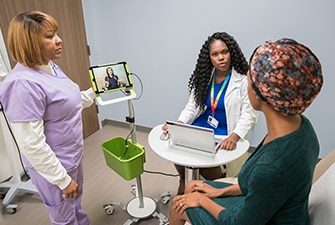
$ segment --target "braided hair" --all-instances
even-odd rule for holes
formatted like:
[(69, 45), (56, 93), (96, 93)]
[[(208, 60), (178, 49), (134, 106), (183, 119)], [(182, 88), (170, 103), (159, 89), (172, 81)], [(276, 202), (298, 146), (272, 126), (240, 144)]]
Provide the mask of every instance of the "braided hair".
[(195, 68), (190, 78), (188, 83), (188, 87), (189, 93), (193, 92), (196, 105), (196, 107), (199, 107), (203, 110), (205, 107), (205, 102), (210, 81), (212, 75), (213, 65), (210, 59), (210, 46), (214, 40), (220, 40), (224, 42), (227, 46), (230, 53), (231, 59), (231, 65), (238, 73), (246, 75), (249, 68), (248, 63), (238, 44), (234, 38), (225, 32), (217, 32), (207, 38), (200, 51)]

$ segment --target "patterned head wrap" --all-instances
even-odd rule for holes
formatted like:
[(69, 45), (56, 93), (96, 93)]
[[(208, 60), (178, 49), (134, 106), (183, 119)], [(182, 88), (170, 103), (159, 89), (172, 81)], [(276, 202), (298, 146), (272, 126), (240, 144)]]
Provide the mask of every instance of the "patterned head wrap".
[(250, 59), (250, 76), (252, 88), (260, 99), (272, 106), (275, 110), (280, 112), (285, 115), (294, 115), (303, 113), (316, 97), (320, 91), (323, 83), (321, 65), (318, 59), (309, 48), (291, 39), (281, 39), (275, 42), (269, 41), (255, 49), (253, 54)]

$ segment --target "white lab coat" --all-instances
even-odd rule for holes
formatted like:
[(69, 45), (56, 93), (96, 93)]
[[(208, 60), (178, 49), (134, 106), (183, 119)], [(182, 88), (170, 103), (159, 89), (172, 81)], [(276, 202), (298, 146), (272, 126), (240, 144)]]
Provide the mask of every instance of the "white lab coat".
[[(257, 113), (251, 105), (248, 97), (247, 88), (248, 83), (247, 76), (239, 74), (233, 68), (231, 76), (224, 99), (227, 118), (227, 123), (228, 135), (233, 132), (237, 134), (240, 138), (245, 139), (248, 132), (256, 122), (257, 118)], [(182, 121), (187, 124), (192, 124), (198, 117), (202, 112), (199, 107), (196, 108), (193, 94), (191, 94), (187, 103), (181, 113), (178, 119), (180, 121)]]

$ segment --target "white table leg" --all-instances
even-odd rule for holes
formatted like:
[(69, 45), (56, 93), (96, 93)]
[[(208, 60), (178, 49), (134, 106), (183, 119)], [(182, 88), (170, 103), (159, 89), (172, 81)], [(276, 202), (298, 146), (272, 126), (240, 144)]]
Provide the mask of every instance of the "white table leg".
[(187, 183), (192, 180), (198, 180), (200, 179), (199, 174), (199, 168), (197, 168), (185, 167), (185, 188), (187, 184)]

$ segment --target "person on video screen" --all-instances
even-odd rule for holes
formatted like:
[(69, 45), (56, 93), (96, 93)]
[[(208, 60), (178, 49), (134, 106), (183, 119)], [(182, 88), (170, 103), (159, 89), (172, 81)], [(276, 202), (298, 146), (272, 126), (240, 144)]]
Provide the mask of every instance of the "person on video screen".
[(109, 90), (113, 89), (118, 88), (121, 86), (121, 81), (120, 81), (118, 76), (114, 74), (113, 69), (111, 67), (107, 67), (106, 72), (107, 76), (105, 78), (105, 85), (107, 90)]

